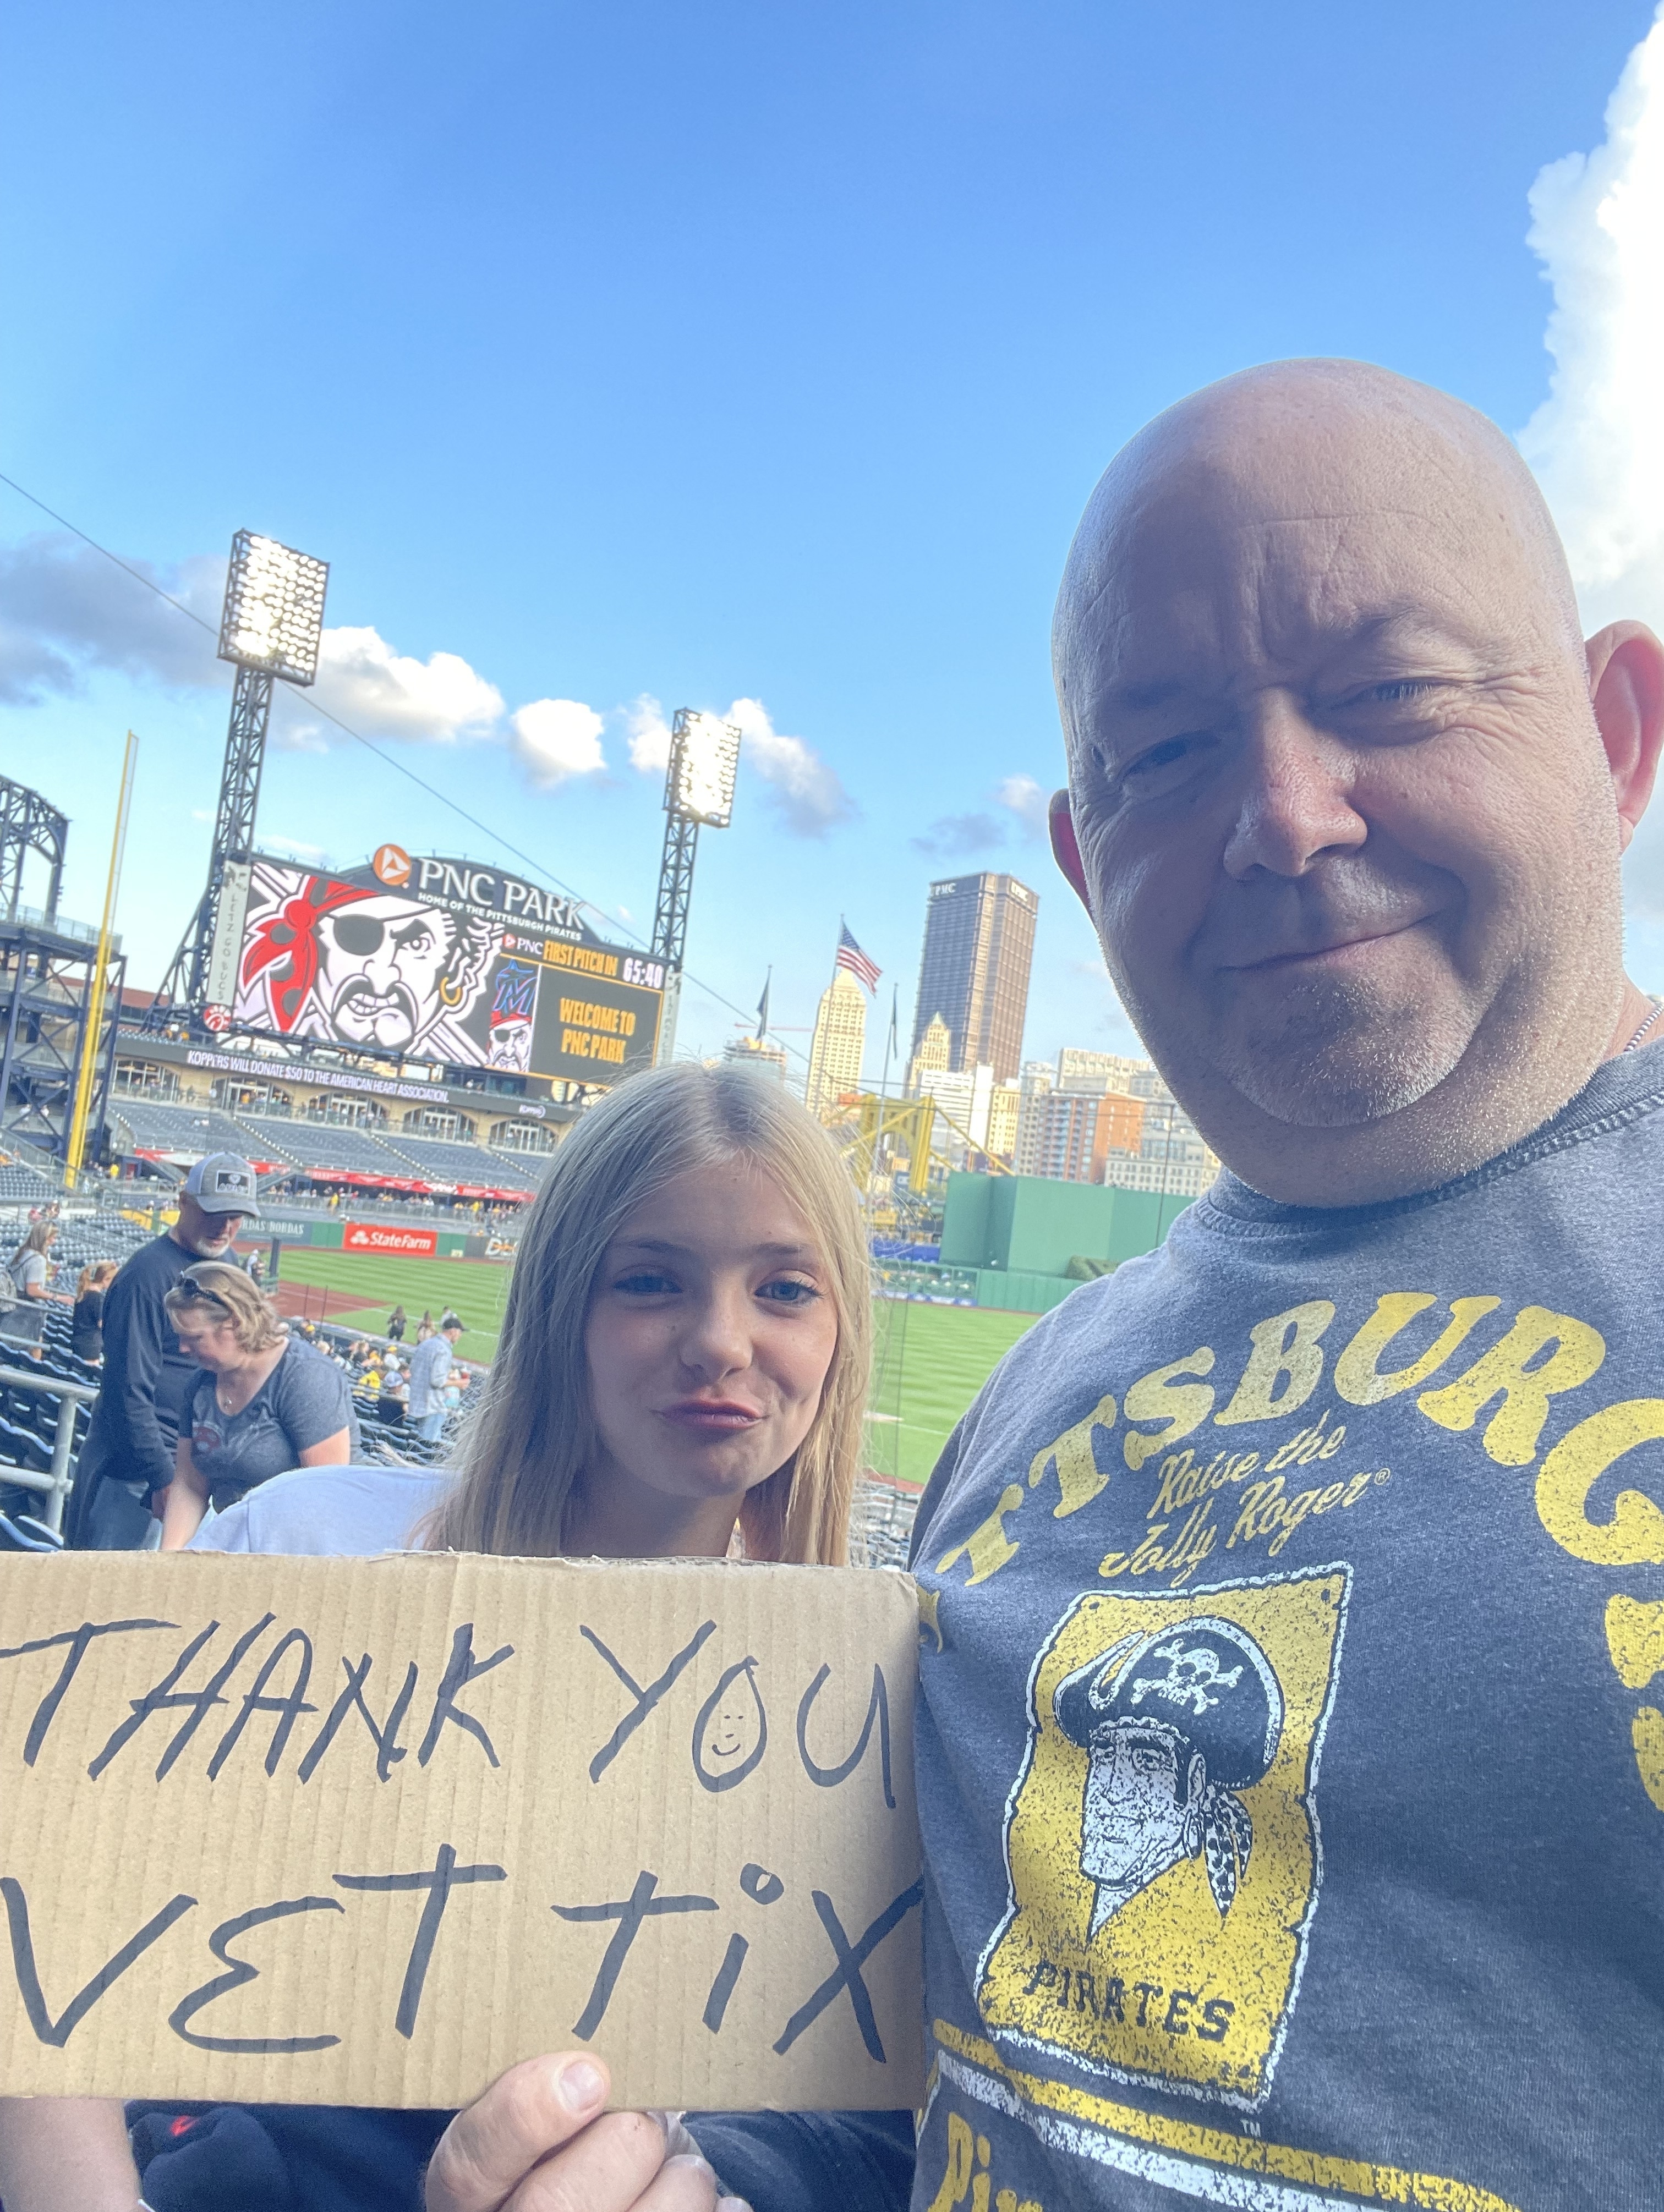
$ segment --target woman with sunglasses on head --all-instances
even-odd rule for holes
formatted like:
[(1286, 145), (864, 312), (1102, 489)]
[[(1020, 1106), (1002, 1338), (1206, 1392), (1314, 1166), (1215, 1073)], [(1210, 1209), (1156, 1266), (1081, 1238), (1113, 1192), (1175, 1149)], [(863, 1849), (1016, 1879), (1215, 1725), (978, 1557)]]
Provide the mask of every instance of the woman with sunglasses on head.
[[(825, 1131), (782, 1089), (744, 1071), (680, 1065), (632, 1079), (582, 1115), (552, 1164), (519, 1247), (496, 1358), (461, 1448), (460, 1470), (344, 1467), (283, 1473), (203, 1528), (192, 1547), (257, 1553), (367, 1553), (414, 1546), (511, 1556), (707, 1557), (844, 1565), (861, 1456), (870, 1332), (869, 1261), (854, 1186)], [(301, 2136), (314, 2177), (320, 2136), (382, 2183), (379, 2212), (521, 2212), (558, 2203), (570, 2212), (707, 2212), (739, 2200), (758, 2212), (900, 2212), (911, 2189), (911, 2113), (692, 2114), (685, 2121), (606, 2110), (605, 2058), (581, 2051), (523, 2061), (457, 2116), (251, 2107), (268, 2161), (282, 2169)], [(126, 2212), (137, 2191), (118, 2106), (80, 2103), (79, 2118), (0, 2119), (0, 2193), (14, 2212)], [(174, 2112), (153, 2107), (129, 2113), (143, 2167), (143, 2200), (158, 2211), (236, 2198), (237, 2177), (216, 2168), (213, 2136), (173, 2134)], [(78, 2193), (25, 2192), (8, 2143), (32, 2151), (46, 2173), (46, 2127), (83, 2160)], [(307, 2212), (361, 2212), (367, 2198), (314, 2191)], [(103, 2143), (96, 2167), (108, 2199), (88, 2188), (87, 2142)]]
[(179, 1551), (197, 1534), (210, 1503), (218, 1515), (257, 1487), (290, 1468), (344, 1465), (359, 1455), (361, 1439), (347, 1376), (330, 1360), (285, 1328), (257, 1285), (239, 1267), (206, 1261), (187, 1268), (163, 1301), (182, 1351), (205, 1370), (195, 1388), (177, 1445), (175, 1471), (164, 1510), (161, 1549)]

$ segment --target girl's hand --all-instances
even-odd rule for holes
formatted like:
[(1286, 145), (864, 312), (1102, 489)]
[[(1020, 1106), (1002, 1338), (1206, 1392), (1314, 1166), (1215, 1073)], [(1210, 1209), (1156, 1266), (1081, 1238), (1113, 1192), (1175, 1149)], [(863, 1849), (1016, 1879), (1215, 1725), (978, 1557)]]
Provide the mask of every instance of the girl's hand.
[(603, 2110), (611, 2082), (603, 2063), (586, 2052), (532, 2058), (510, 2069), (453, 2120), (436, 2147), (426, 2179), (425, 2212), (745, 2212), (736, 2199), (718, 2197), (716, 2175), (682, 2130), (655, 2114)]

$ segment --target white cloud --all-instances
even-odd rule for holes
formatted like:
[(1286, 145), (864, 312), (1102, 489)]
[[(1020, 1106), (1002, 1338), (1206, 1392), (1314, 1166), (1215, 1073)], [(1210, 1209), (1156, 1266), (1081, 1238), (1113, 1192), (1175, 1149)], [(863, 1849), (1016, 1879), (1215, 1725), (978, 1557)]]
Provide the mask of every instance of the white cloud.
[(1049, 796), (1035, 779), (1026, 774), (1017, 774), (1004, 778), (995, 791), (996, 803), (1012, 815), (1028, 835), (1036, 836), (1046, 830)]
[(644, 692), (623, 711), (631, 763), (638, 772), (662, 775), (668, 768), (672, 731), (660, 701)]
[(975, 811), (936, 818), (923, 834), (910, 840), (913, 848), (932, 858), (958, 858), (990, 850), (1006, 843), (1013, 830), (1027, 841), (1045, 832), (1047, 817), (1047, 796), (1035, 778), (1020, 772), (1003, 778), (992, 793), (996, 811)]
[[(1555, 298), (1545, 337), (1554, 362), (1549, 396), (1520, 435), (1521, 448), (1541, 483), (1565, 543), (1586, 624), (1592, 629), (1621, 616), (1640, 618), (1664, 631), (1664, 5), (1647, 38), (1632, 51), (1606, 108), (1605, 142), (1590, 154), (1570, 154), (1543, 168), (1530, 191), (1530, 241)], [(1627, 872), (1632, 896), (1647, 904), (1664, 904), (1664, 828), (1639, 838)]]
[[(50, 695), (72, 695), (81, 689), (88, 668), (109, 669), (149, 679), (168, 689), (229, 684), (229, 672), (215, 659), (216, 641), (102, 555), (64, 533), (40, 533), (0, 550), (0, 702), (28, 706)], [(204, 556), (165, 570), (138, 560), (131, 564), (141, 575), (215, 624), (225, 580), (225, 561)]]
[[(721, 719), (737, 726), (742, 732), (741, 762), (769, 786), (767, 798), (790, 832), (817, 839), (859, 812), (835, 772), (804, 738), (777, 731), (763, 702), (751, 697), (734, 700)], [(663, 775), (670, 760), (671, 729), (660, 701), (645, 692), (623, 711), (631, 763), (640, 773)]]
[[(326, 753), (339, 736), (314, 705), (371, 740), (448, 745), (473, 742), (503, 744), (531, 781), (544, 787), (605, 771), (602, 715), (578, 700), (545, 698), (509, 712), (501, 690), (457, 653), (436, 650), (424, 659), (400, 652), (371, 625), (342, 625), (323, 630), (317, 686), (309, 693), (277, 686), (271, 741), (288, 749)], [(110, 668), (170, 688), (225, 688), (230, 673), (215, 657), (215, 641), (108, 560), (62, 534), (35, 537), (0, 550), (0, 702), (26, 705), (80, 689), (90, 668)], [(859, 812), (836, 773), (806, 739), (777, 730), (761, 701), (741, 697), (726, 712), (744, 732), (743, 761), (789, 831), (818, 838)], [(669, 760), (670, 724), (660, 701), (644, 692), (621, 712), (631, 763), (639, 773), (662, 775)], [(204, 557), (162, 572), (137, 561), (131, 565), (216, 625), (225, 575), (223, 561)]]
[(758, 699), (742, 698), (734, 701), (724, 719), (738, 726), (744, 735), (741, 757), (771, 787), (769, 797), (788, 829), (798, 836), (820, 838), (838, 824), (855, 818), (858, 811), (835, 772), (803, 738), (777, 732), (765, 707)]
[(521, 707), (509, 718), (514, 752), (533, 782), (547, 788), (575, 777), (605, 771), (606, 763), (600, 743), (604, 718), (580, 702), (547, 697)]
[(322, 635), (316, 696), (321, 704), (366, 736), (447, 744), (489, 734), (500, 721), (505, 708), (502, 694), (458, 654), (437, 650), (424, 661), (397, 653), (371, 626), (326, 629)]
[(1632, 51), (1606, 111), (1606, 138), (1591, 155), (1571, 154), (1542, 169), (1528, 195), (1533, 221), (1528, 238), (1555, 295), (1545, 340), (1555, 363), (1550, 397), (1533, 416), (1519, 441), (1546, 492), (1564, 538), (1587, 618), (1594, 625), (1628, 613), (1664, 627), (1664, 9), (1662, 6), (1649, 36)]

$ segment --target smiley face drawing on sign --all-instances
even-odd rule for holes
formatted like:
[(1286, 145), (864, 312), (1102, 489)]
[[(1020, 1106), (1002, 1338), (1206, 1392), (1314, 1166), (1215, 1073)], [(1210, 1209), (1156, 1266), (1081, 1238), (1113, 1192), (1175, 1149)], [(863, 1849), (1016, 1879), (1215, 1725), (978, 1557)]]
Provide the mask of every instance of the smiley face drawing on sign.
[(758, 1660), (749, 1655), (727, 1669), (698, 1712), (692, 1732), (692, 1758), (696, 1775), (703, 1787), (715, 1794), (725, 1791), (742, 1782), (762, 1760), (767, 1744), (767, 1712), (755, 1679)]
[(1322, 1743), (1338, 1680), (1350, 1570), (1342, 1565), (1181, 1592), (1084, 1594), (1045, 1638), (1032, 1674), (1029, 1736), (1006, 1817), (1009, 1903), (978, 1965), (977, 2002), (992, 2040), (1029, 2069), (1047, 2055), (1122, 2079), (1221, 2099), (1251, 2110), (1266, 2097), (1295, 2002), (1323, 1875), (1316, 1794)]

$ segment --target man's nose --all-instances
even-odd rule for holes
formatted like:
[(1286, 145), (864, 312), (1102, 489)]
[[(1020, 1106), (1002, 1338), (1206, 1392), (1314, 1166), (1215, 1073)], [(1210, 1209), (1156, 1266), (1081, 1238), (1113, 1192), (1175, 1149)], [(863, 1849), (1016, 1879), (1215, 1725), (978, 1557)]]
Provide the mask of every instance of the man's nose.
[(1299, 702), (1285, 692), (1262, 693), (1250, 709), (1237, 813), (1222, 855), (1226, 873), (1241, 880), (1258, 869), (1283, 877), (1300, 877), (1320, 857), (1355, 850), (1368, 838), (1368, 824), (1352, 804), (1353, 764), (1348, 749), (1310, 722)]

